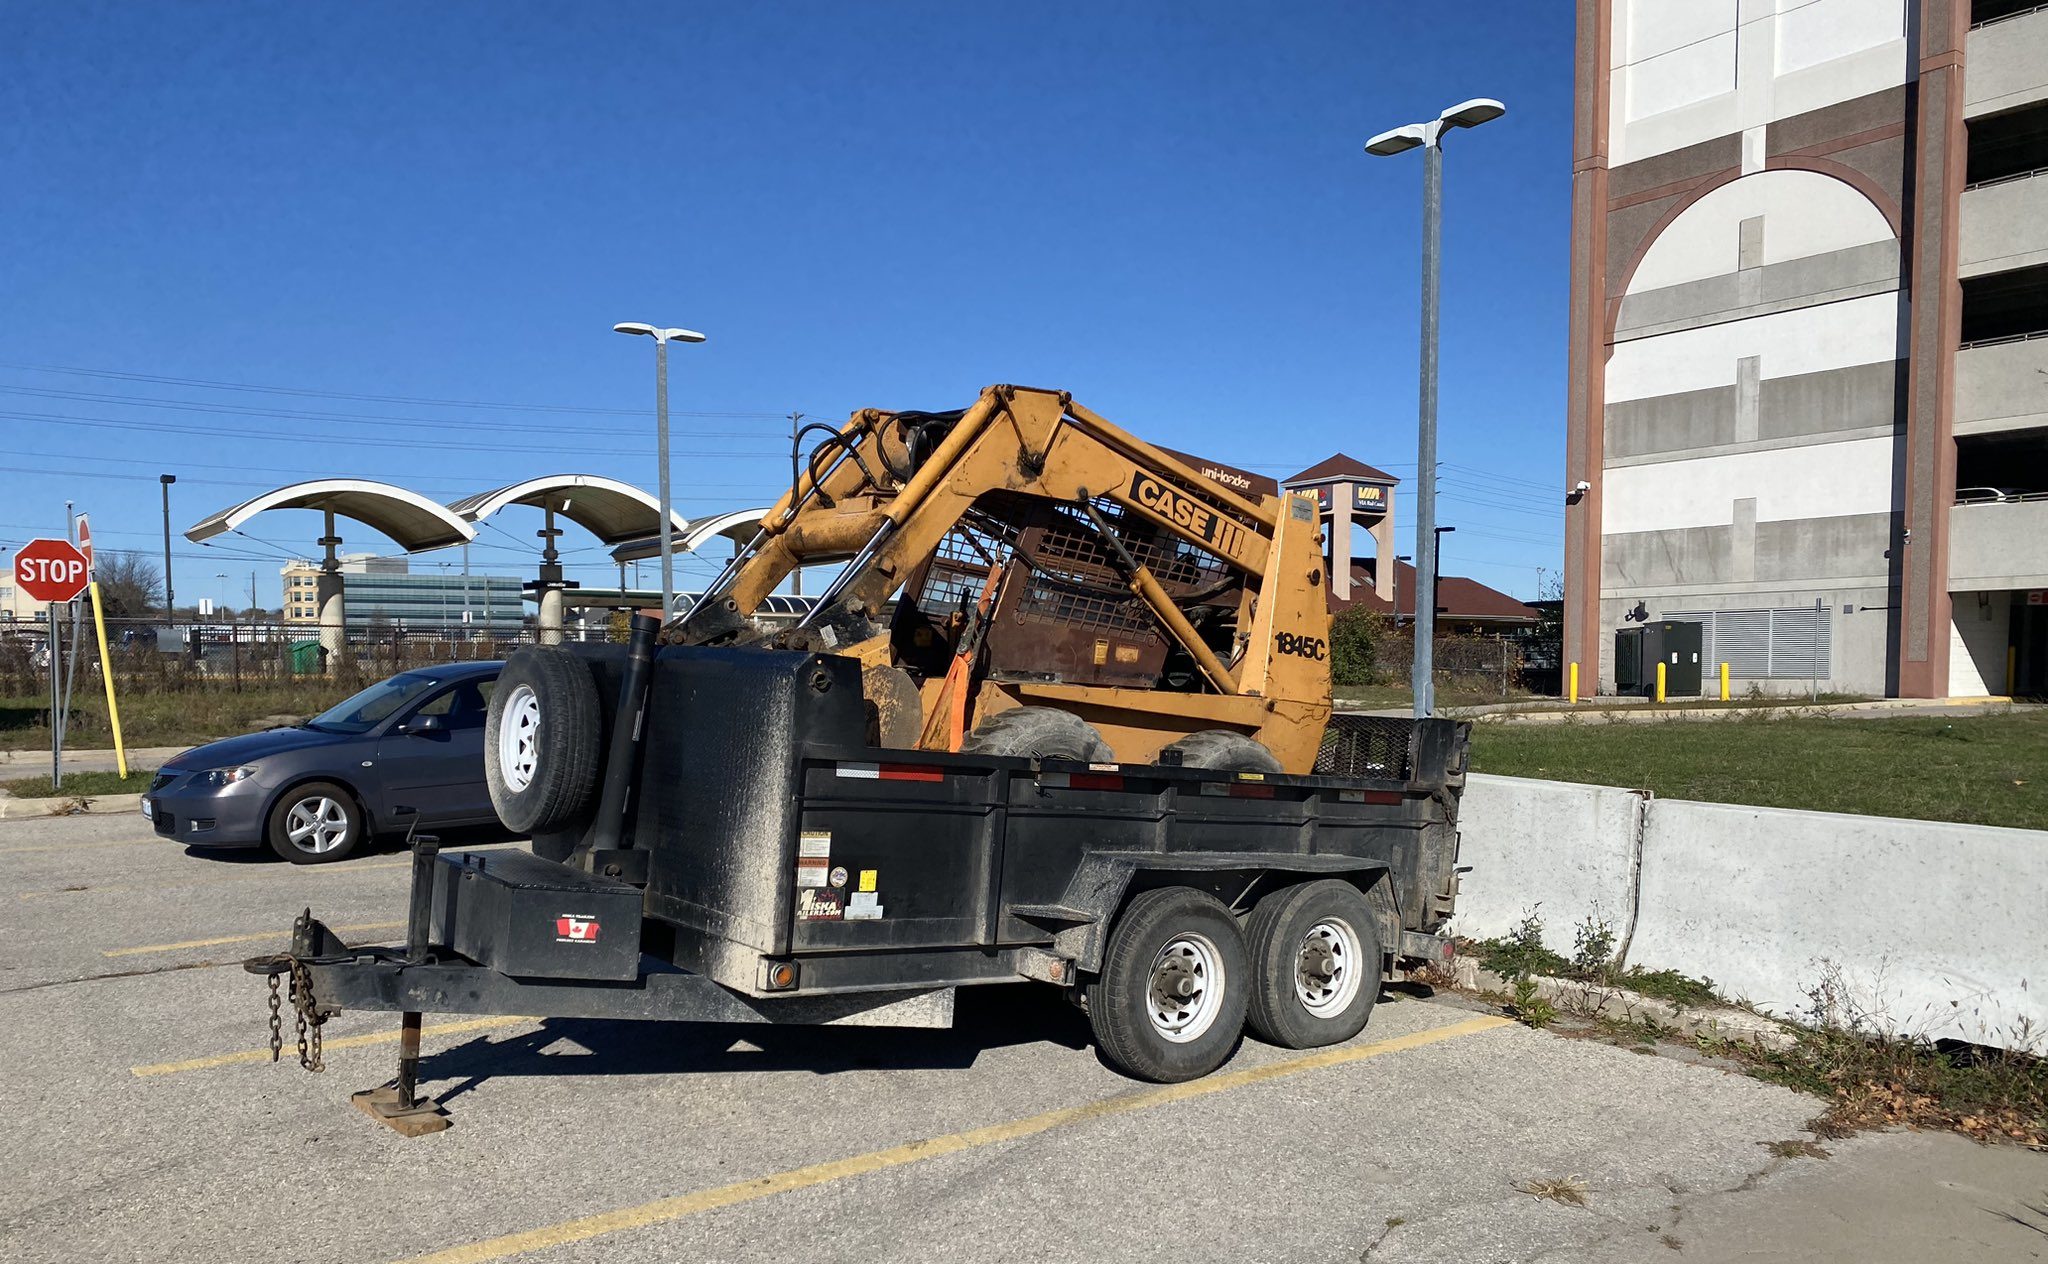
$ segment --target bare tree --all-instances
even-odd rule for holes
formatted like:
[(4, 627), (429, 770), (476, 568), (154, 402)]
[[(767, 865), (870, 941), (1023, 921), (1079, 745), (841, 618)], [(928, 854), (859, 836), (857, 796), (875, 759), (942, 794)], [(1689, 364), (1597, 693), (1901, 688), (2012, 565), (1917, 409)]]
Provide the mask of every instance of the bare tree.
[(96, 550), (94, 570), (106, 616), (111, 619), (140, 619), (162, 611), (163, 583), (157, 567), (145, 553), (103, 550)]

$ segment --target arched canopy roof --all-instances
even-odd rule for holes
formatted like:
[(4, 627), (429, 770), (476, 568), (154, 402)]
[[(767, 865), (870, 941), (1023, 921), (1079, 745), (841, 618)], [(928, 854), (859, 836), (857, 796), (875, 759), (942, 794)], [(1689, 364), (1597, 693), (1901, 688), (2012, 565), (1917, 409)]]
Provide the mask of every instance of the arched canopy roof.
[[(751, 540), (760, 522), (770, 511), (771, 507), (765, 506), (703, 517), (691, 522), (688, 527), (675, 541), (675, 550), (680, 553), (693, 552), (712, 540), (722, 536), (742, 543)], [(612, 556), (616, 562), (628, 562), (653, 558), (659, 555), (659, 537), (631, 541), (613, 549)]]
[(473, 540), (476, 529), (441, 505), (418, 494), (390, 484), (364, 479), (330, 478), (309, 481), (281, 487), (207, 517), (186, 531), (186, 538), (197, 543), (239, 528), (258, 514), (273, 509), (303, 509), (324, 510), (366, 525), (390, 538), (407, 552), (418, 552)]
[[(563, 474), (532, 479), (458, 500), (447, 507), (451, 512), (470, 522), (479, 522), (511, 504), (553, 509), (592, 533), (607, 546), (659, 535), (660, 526), (659, 500), (643, 490), (623, 482), (595, 475)], [(691, 527), (688, 520), (671, 510), (672, 530), (680, 535)]]

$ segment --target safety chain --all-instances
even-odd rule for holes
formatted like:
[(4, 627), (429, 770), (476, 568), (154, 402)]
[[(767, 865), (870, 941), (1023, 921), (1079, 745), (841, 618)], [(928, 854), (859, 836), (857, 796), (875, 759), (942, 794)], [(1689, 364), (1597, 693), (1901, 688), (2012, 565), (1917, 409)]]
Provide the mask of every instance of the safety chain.
[(294, 1012), (297, 1050), (300, 1066), (312, 1072), (324, 1071), (323, 1032), (326, 1015), (319, 1013), (316, 1007), (311, 975), (304, 963), (290, 954), (281, 954), (270, 962), (268, 1003), (271, 1061), (279, 1061), (283, 1048), (279, 978), (281, 974), (288, 976), (290, 1004)]

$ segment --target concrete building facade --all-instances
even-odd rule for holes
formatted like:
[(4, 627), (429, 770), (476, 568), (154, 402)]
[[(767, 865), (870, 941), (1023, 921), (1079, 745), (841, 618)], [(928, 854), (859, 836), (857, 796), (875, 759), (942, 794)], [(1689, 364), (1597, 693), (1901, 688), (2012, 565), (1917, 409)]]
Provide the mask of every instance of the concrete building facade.
[(1611, 688), (1614, 632), (1634, 622), (1694, 618), (1706, 625), (1707, 659), (1729, 662), (1739, 688), (1819, 688), (1910, 696), (1971, 695), (2048, 687), (2048, 494), (2048, 402), (2048, 322), (2048, 10), (1999, 0), (1766, 0), (1578, 0), (1564, 655)]

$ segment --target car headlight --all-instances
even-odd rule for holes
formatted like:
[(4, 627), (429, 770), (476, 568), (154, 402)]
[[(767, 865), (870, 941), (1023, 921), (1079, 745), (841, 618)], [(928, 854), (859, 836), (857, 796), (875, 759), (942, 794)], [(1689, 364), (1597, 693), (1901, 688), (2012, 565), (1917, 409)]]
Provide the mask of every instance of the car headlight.
[(253, 766), (245, 765), (211, 770), (198, 774), (194, 784), (200, 787), (216, 789), (224, 788), (254, 776), (258, 770)]

